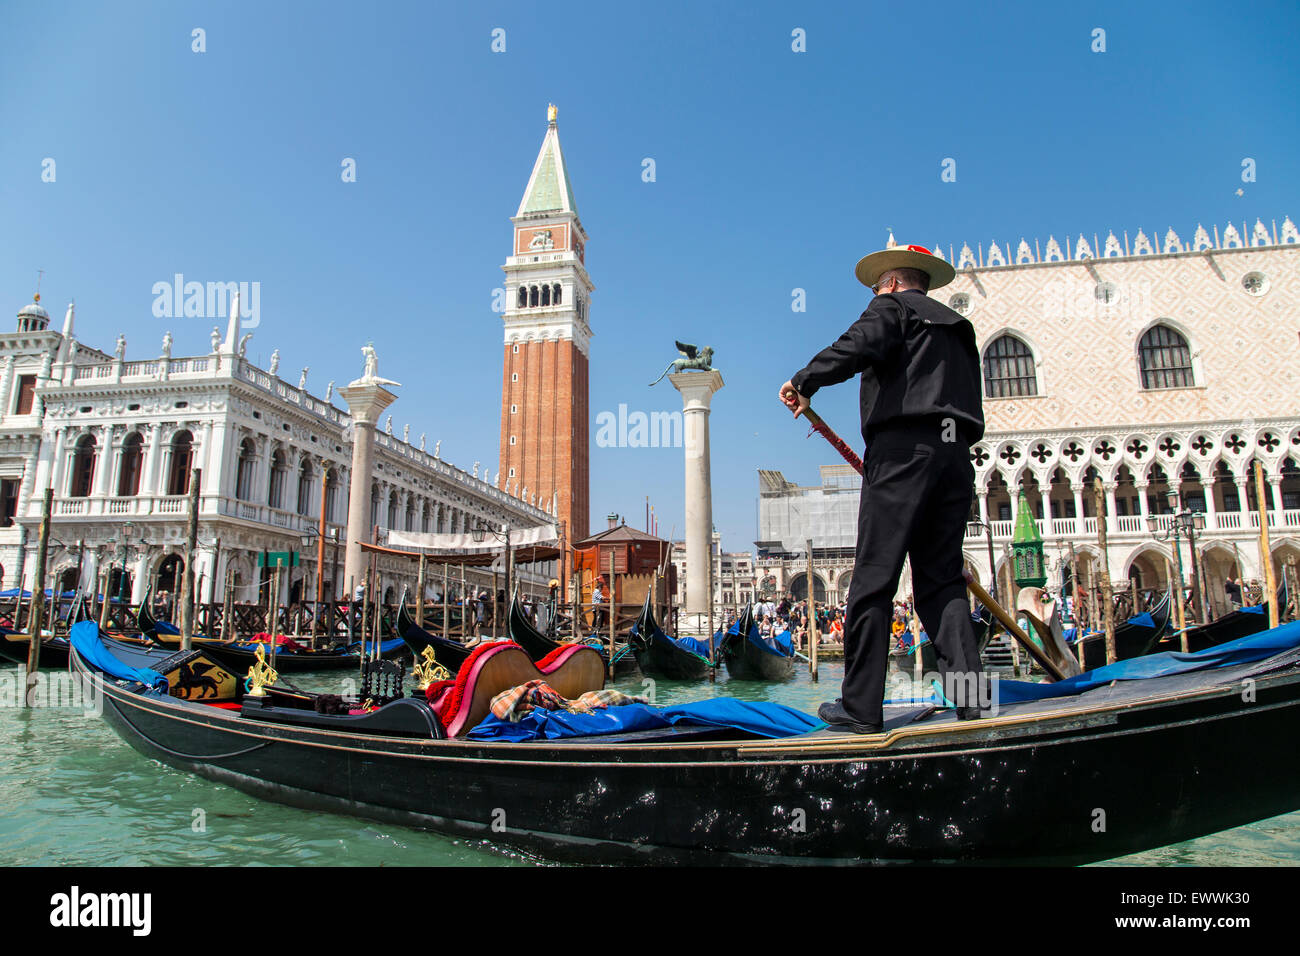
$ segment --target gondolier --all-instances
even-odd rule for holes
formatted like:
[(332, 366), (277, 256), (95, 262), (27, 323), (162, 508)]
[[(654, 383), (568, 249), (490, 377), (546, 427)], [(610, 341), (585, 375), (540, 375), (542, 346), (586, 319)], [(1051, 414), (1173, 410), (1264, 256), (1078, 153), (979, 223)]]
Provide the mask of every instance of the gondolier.
[(821, 705), (819, 716), (835, 727), (861, 733), (880, 732), (892, 609), (905, 554), (910, 555), (917, 612), (936, 649), (945, 691), (963, 718), (979, 716), (978, 699), (970, 695), (981, 666), (971, 624), (963, 575), (962, 541), (973, 495), (974, 475), (968, 449), (984, 434), (979, 357), (973, 326), (966, 318), (925, 294), (952, 281), (955, 269), (921, 246), (900, 246), (867, 255), (856, 264), (856, 277), (876, 294), (863, 314), (844, 334), (781, 387), (780, 397), (798, 417), (808, 409), (809, 399), (821, 388), (861, 374), (860, 403), (862, 434), (867, 448), (859, 512), (855, 561), (847, 603), (845, 631), (845, 670), (841, 700)]

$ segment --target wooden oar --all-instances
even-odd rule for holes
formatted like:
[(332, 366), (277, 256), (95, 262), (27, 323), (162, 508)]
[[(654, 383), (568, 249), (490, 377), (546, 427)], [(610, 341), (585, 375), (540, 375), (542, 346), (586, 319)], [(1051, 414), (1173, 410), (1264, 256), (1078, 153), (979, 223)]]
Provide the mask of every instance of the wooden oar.
[[(999, 621), (1006, 629), (1051, 677), (1053, 681), (1065, 680), (1066, 676), (1061, 670), (1029, 637), (1019, 626), (1013, 617), (963, 568), (963, 574), (968, 589)], [(822, 435), (861, 476), (864, 472), (862, 459), (809, 407), (802, 412), (813, 429)]]

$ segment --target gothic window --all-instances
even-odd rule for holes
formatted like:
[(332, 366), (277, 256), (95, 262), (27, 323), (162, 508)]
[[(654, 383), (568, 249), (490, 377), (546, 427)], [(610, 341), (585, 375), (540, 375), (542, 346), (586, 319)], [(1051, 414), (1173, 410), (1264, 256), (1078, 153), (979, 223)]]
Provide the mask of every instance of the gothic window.
[(992, 398), (1034, 396), (1038, 394), (1034, 358), (1028, 346), (1015, 336), (1004, 334), (995, 339), (985, 350), (983, 365), (985, 396)]
[(284, 509), (284, 491), (287, 468), (285, 457), (282, 451), (277, 448), (272, 457), (268, 502), (271, 508)]
[(254, 443), (251, 438), (246, 438), (241, 442), (239, 454), (236, 487), (236, 498), (245, 501), (251, 501), (253, 494), (253, 480), (256, 453)]
[(139, 432), (132, 432), (123, 441), (117, 491), (118, 497), (138, 496), (142, 465), (143, 441)]
[(398, 501), (396, 490), (390, 492), (387, 510), (387, 523), (386, 527), (389, 529), (395, 529), (397, 525)]
[(192, 435), (188, 430), (181, 430), (174, 435), (171, 444), (171, 464), (167, 491), (168, 495), (183, 495), (189, 492), (193, 440)]
[(406, 531), (415, 531), (416, 502), (413, 496), (408, 498), (405, 519), (405, 523), (404, 527)]
[(379, 523), (379, 509), (381, 497), (378, 485), (372, 485), (370, 523), (372, 527)]
[(300, 465), (298, 481), (297, 510), (298, 514), (306, 516), (312, 514), (312, 490), (313, 470), (309, 459), (304, 457)]
[(91, 492), (96, 459), (97, 441), (90, 435), (83, 435), (76, 444), (69, 493), (70, 497), (88, 497)]
[(552, 303), (557, 306), (562, 305), (562, 287), (559, 283), (555, 283), (553, 287), (552, 299)]
[(426, 501), (423, 506), (421, 524), (421, 533), (427, 533), (430, 531), (431, 517), (431, 505)]
[(528, 296), (527, 287), (521, 285), (518, 290), (517, 305), (520, 308), (526, 307)]
[(1190, 350), (1185, 338), (1170, 327), (1157, 324), (1145, 333), (1140, 342), (1139, 355), (1142, 389), (1156, 389), (1190, 387), (1194, 385)]
[(543, 285), (541, 288), (541, 306), (548, 306), (551, 304), (550, 285)]
[(530, 307), (537, 307), (539, 303), (539, 288), (533, 285), (530, 289), (529, 303)]

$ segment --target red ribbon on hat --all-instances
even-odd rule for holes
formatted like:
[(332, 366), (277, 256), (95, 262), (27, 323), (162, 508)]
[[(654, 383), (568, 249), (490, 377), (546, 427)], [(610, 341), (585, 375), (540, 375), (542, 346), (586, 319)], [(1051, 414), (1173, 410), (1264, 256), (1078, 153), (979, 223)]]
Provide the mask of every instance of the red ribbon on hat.
[(933, 255), (927, 248), (917, 245), (908, 245), (903, 247), (907, 250), (927, 255)]

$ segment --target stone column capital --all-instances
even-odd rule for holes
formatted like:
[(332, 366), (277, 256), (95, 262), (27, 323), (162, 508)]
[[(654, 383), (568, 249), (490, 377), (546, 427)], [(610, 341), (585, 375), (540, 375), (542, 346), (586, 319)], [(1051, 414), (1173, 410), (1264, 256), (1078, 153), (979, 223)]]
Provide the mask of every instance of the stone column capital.
[(347, 404), (354, 424), (361, 425), (375, 425), (382, 411), (397, 399), (396, 395), (377, 383), (354, 383), (337, 391)]
[(712, 395), (723, 387), (724, 382), (719, 371), (714, 368), (704, 372), (692, 371), (674, 373), (668, 376), (669, 380), (682, 396), (684, 411), (709, 410)]

